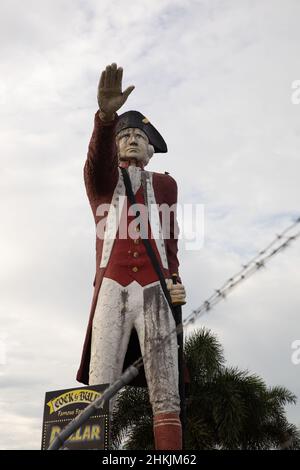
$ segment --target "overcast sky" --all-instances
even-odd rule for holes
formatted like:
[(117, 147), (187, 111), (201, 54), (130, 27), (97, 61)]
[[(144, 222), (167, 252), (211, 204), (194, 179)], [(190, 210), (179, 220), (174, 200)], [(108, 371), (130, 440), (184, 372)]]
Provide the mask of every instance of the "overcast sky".
[[(145, 114), (161, 132), (168, 144), (169, 153), (154, 156), (149, 166), (150, 171), (169, 172), (178, 182), (180, 203), (204, 204), (204, 245), (199, 251), (187, 251), (184, 242), (180, 243), (181, 276), (188, 294), (188, 304), (183, 308), (186, 314), (195, 308), (300, 214), (299, 155), (300, 133), (300, 105), (292, 104), (292, 83), (300, 78), (300, 3), (296, 0), (142, 0), (126, 2), (119, 0), (51, 0), (2, 0), (0, 10), (1, 79), (0, 83), (1, 143), (1, 172), (0, 363), (0, 449), (40, 449), (44, 395), (46, 391), (80, 386), (75, 380), (92, 298), (95, 267), (95, 226), (85, 191), (82, 172), (97, 106), (96, 95), (100, 72), (107, 64), (115, 61), (124, 68), (124, 86), (136, 85), (123, 110), (136, 109)], [(260, 375), (268, 385), (284, 385), (300, 397), (300, 365), (291, 364), (292, 342), (300, 338), (299, 312), (300, 296), (300, 244), (300, 239), (269, 263), (268, 267), (244, 283), (198, 323), (212, 329), (224, 346), (227, 363)], [(300, 427), (300, 403), (288, 409), (289, 419)]]

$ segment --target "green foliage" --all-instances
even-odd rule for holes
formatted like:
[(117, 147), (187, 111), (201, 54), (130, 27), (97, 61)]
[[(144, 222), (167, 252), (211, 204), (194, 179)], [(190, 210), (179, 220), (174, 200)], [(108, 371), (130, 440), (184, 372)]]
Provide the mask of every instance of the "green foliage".
[[(246, 371), (226, 367), (222, 348), (216, 337), (208, 330), (201, 328), (185, 341), (185, 360), (190, 372), (191, 380), (188, 389), (187, 404), (186, 449), (192, 450), (211, 449), (262, 449), (283, 448), (300, 449), (300, 434), (296, 427), (288, 422), (285, 413), (285, 405), (296, 403), (296, 397), (288, 390), (279, 386), (268, 388), (261, 378)], [(128, 386), (118, 396), (113, 416), (112, 431), (113, 448), (140, 449), (154, 449), (154, 441), (152, 427), (152, 412), (147, 389)]]

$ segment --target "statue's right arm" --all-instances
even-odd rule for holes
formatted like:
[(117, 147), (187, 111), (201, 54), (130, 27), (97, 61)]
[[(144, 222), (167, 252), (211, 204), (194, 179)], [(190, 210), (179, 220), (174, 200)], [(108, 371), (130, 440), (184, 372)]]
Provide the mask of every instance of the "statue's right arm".
[(99, 108), (95, 116), (94, 125), (94, 130), (90, 141), (87, 159), (84, 169), (84, 176), (87, 193), (90, 200), (95, 198), (101, 194), (107, 194), (113, 190), (118, 180), (118, 162), (116, 145), (115, 140), (115, 129), (117, 121), (117, 112), (126, 101), (128, 97), (135, 87), (133, 85), (128, 87), (122, 92), (122, 81), (123, 71), (122, 66), (118, 68), (116, 63), (112, 63), (111, 65), (107, 65), (105, 70), (102, 71), (98, 87), (97, 97)]
[(94, 128), (89, 145), (87, 157), (84, 167), (84, 178), (87, 194), (90, 199), (94, 199), (98, 196), (112, 191), (117, 182), (118, 176), (118, 163), (115, 139), (115, 128), (117, 120), (117, 115), (116, 113), (111, 121), (105, 121), (101, 119), (97, 110), (94, 120)]

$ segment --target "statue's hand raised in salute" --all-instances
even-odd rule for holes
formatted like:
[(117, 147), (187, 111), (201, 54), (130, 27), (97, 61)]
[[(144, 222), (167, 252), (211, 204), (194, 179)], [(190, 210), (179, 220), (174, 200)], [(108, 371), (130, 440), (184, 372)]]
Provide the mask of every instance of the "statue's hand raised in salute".
[(112, 63), (111, 65), (107, 65), (105, 70), (102, 71), (100, 80), (98, 88), (98, 92), (97, 96), (99, 107), (99, 114), (101, 119), (105, 121), (109, 121), (113, 119), (115, 113), (126, 101), (129, 95), (135, 87), (131, 85), (122, 92), (122, 81), (123, 71), (122, 67), (117, 67), (117, 63)]

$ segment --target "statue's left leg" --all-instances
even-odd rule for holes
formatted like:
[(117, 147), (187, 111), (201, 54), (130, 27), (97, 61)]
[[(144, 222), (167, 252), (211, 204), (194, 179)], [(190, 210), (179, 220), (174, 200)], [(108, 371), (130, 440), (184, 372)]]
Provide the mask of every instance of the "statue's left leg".
[(143, 297), (143, 312), (136, 318), (135, 325), (139, 338), (141, 349), (144, 359), (144, 366), (154, 418), (153, 422), (154, 428), (155, 448), (161, 450), (182, 450), (182, 431), (180, 419), (180, 408), (178, 362), (178, 353), (177, 338), (175, 330), (176, 326), (171, 312), (159, 282), (156, 282), (144, 287)]

